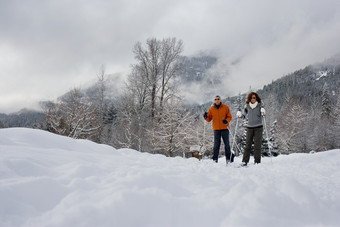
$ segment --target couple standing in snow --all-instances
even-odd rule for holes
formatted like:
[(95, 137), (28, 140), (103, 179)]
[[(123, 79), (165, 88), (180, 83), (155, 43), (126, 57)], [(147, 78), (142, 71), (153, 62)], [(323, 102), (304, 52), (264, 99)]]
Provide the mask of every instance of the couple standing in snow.
[[(254, 140), (254, 160), (255, 164), (259, 164), (261, 161), (261, 147), (263, 127), (262, 122), (262, 118), (261, 116), (265, 115), (265, 110), (261, 106), (261, 100), (258, 94), (254, 92), (250, 92), (247, 97), (246, 103), (243, 116), (242, 112), (240, 110), (236, 113), (238, 118), (246, 115), (248, 115), (248, 120), (246, 140), (246, 145), (243, 157), (242, 164), (244, 167), (248, 164), (250, 157), (251, 146)], [(208, 122), (213, 121), (212, 124), (214, 132), (214, 140), (213, 157), (212, 159), (216, 162), (218, 162), (218, 158), (220, 147), (221, 142), (221, 138), (223, 139), (225, 146), (226, 163), (233, 162), (234, 158), (234, 154), (231, 152), (229, 142), (229, 124), (232, 119), (232, 116), (228, 106), (222, 103), (221, 97), (217, 95), (214, 101), (214, 105), (210, 107), (209, 111), (204, 113), (203, 118)]]

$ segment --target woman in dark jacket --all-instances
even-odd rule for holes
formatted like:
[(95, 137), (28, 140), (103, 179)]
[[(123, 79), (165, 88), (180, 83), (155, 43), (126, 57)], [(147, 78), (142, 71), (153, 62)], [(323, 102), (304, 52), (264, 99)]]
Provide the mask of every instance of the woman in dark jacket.
[(258, 94), (254, 92), (250, 92), (248, 95), (245, 108), (245, 114), (248, 115), (248, 120), (246, 140), (246, 145), (242, 162), (244, 163), (241, 165), (245, 166), (248, 164), (250, 157), (250, 153), (252, 144), (254, 141), (254, 160), (255, 164), (259, 164), (261, 161), (261, 150), (262, 136), (263, 130), (262, 117), (265, 113), (265, 109), (261, 107), (261, 100)]

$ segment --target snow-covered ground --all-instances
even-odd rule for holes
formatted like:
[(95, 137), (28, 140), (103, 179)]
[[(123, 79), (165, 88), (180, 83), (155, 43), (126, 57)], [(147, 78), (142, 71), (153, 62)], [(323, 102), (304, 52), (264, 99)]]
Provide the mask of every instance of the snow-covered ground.
[[(0, 227), (35, 226), (90, 226), (132, 226), (136, 227), (149, 226), (161, 227), (172, 226), (200, 226), (204, 227), (227, 226), (340, 226), (340, 150), (335, 150), (312, 154), (295, 154), (287, 156), (282, 155), (272, 159), (263, 157), (263, 164), (246, 168), (226, 167), (224, 157), (217, 164), (209, 160), (198, 161), (197, 159), (169, 158), (159, 155), (153, 155), (126, 149), (117, 150), (111, 147), (83, 140), (77, 140), (48, 133), (44, 131), (29, 129), (14, 128), (0, 130)], [(235, 165), (241, 162), (241, 158), (237, 156)]]

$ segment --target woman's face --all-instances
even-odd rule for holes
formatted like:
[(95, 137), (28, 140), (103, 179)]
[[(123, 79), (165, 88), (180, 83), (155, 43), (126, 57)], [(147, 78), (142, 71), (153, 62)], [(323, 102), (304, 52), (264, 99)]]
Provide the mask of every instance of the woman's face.
[(256, 101), (256, 96), (254, 95), (252, 95), (251, 102), (253, 105)]

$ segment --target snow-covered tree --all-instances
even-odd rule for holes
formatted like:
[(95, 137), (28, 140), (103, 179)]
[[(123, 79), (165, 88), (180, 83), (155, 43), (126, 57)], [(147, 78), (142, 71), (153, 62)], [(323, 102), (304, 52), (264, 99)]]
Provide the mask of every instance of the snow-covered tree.
[(194, 139), (193, 140), (193, 145), (195, 145), (199, 147), (200, 154), (202, 157), (207, 156), (211, 156), (213, 152), (213, 145), (214, 141), (213, 140), (214, 136), (213, 131), (211, 124), (211, 123), (206, 122), (203, 117), (201, 113), (196, 116), (194, 116), (195, 118), (194, 122), (192, 126)]
[(117, 119), (115, 124), (114, 139), (116, 147), (130, 148), (134, 148), (138, 137), (137, 132), (138, 122), (135, 113), (135, 108), (134, 97), (130, 93), (126, 93), (121, 96), (120, 100), (117, 105)]
[(280, 153), (278, 148), (277, 135), (277, 120), (275, 120), (272, 125), (270, 129), (271, 134), (270, 141), (272, 145), (272, 151), (271, 149), (272, 155), (278, 155)]
[(331, 109), (330, 94), (329, 87), (327, 83), (325, 83), (323, 87), (322, 100), (322, 106), (321, 119), (327, 121), (331, 121)]
[(340, 146), (340, 114), (340, 96), (338, 93), (337, 103), (334, 109), (334, 113), (335, 119), (334, 123), (333, 132), (335, 143), (335, 145), (338, 149)]
[[(105, 77), (105, 67), (103, 64), (100, 69), (100, 72), (98, 76), (97, 85), (97, 97), (98, 115), (99, 127), (100, 125), (99, 132), (101, 137), (104, 129), (104, 117), (105, 111), (104, 113), (105, 107), (105, 101), (104, 103), (105, 96), (105, 92), (106, 88), (105, 83), (106, 78)], [(102, 141), (102, 138), (99, 139)]]
[(136, 118), (134, 126), (136, 130), (137, 138), (137, 143), (135, 149), (142, 151), (144, 150), (146, 138), (145, 137), (145, 132), (147, 128), (151, 125), (152, 120), (151, 120), (149, 111), (150, 105), (150, 97), (148, 91), (148, 87), (143, 74), (139, 74), (138, 68), (133, 68), (132, 72), (129, 76), (127, 81), (126, 88), (131, 96), (133, 104), (133, 110), (135, 118)]
[(330, 150), (329, 149), (335, 148), (335, 134), (333, 134), (333, 130), (332, 129), (334, 126), (334, 118), (332, 113), (332, 109), (330, 97), (329, 87), (327, 83), (325, 83), (323, 87), (323, 90), (321, 102), (321, 108), (320, 118), (315, 119), (315, 126), (313, 133), (316, 137), (317, 142), (315, 146), (315, 150), (318, 151)]
[(74, 138), (82, 138), (97, 141), (98, 139), (100, 126), (97, 121), (98, 117), (98, 113), (96, 107), (92, 105), (92, 102), (81, 93), (80, 89), (74, 89), (64, 96), (56, 103), (52, 103), (47, 110), (46, 116), (46, 120), (49, 125), (51, 131), (56, 133)]
[(279, 148), (282, 153), (293, 153), (306, 152), (306, 145), (305, 128), (305, 124), (308, 115), (306, 109), (301, 105), (296, 97), (292, 97), (288, 103), (286, 111), (282, 115), (278, 122), (278, 138), (277, 136)]
[(104, 105), (104, 110), (103, 123), (104, 125), (101, 138), (102, 143), (106, 144), (111, 145), (113, 146), (115, 143), (114, 138), (115, 130), (117, 122), (117, 109), (116, 105), (112, 103), (109, 103)]
[[(158, 148), (156, 144), (160, 141), (154, 139), (160, 131), (159, 129), (164, 126), (164, 119), (169, 117), (168, 108), (172, 107), (169, 102), (176, 92), (176, 87), (174, 83), (174, 78), (179, 69), (180, 64), (178, 59), (183, 47), (182, 42), (174, 38), (159, 40), (152, 38), (146, 41), (145, 47), (139, 42), (135, 44), (133, 52), (137, 61), (136, 64), (132, 65), (132, 70), (126, 82), (125, 91), (124, 95), (119, 98), (117, 110), (117, 119), (115, 123), (115, 144), (119, 147), (129, 147), (140, 151), (157, 152)], [(118, 135), (120, 131), (123, 135)]]
[(236, 105), (235, 106), (236, 110), (242, 109), (244, 105), (244, 98), (242, 97), (240, 91), (239, 94), (237, 98)]
[(193, 122), (192, 115), (188, 112), (184, 112), (179, 98), (174, 96), (165, 102), (161, 118), (159, 118), (159, 122), (155, 123), (154, 129), (148, 131), (149, 136), (152, 140), (153, 146), (161, 152), (171, 157), (176, 155), (183, 154), (183, 149), (189, 149), (190, 145), (190, 141), (194, 139), (192, 132), (190, 130), (192, 127)]
[[(277, 100), (278, 100), (275, 94), (271, 94), (262, 99), (262, 104), (266, 111), (266, 113), (265, 117), (267, 125), (269, 126), (273, 125), (274, 121), (276, 121), (276, 117), (278, 114), (278, 109), (277, 104), (278, 106)], [(269, 135), (271, 138), (271, 133), (272, 132), (268, 131)]]

